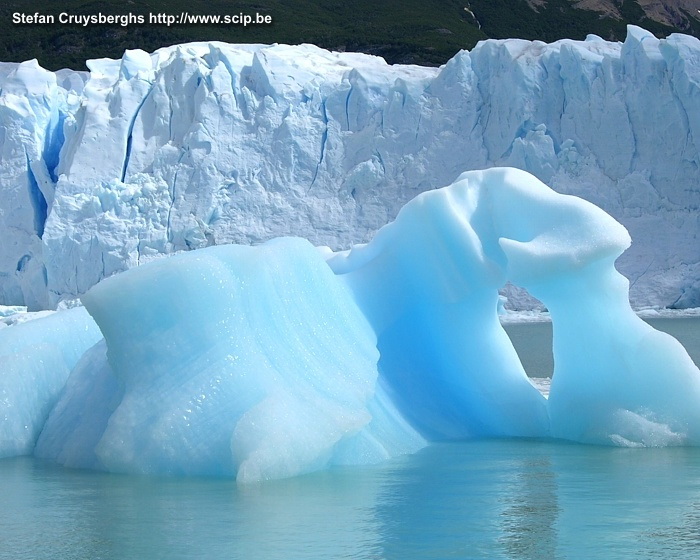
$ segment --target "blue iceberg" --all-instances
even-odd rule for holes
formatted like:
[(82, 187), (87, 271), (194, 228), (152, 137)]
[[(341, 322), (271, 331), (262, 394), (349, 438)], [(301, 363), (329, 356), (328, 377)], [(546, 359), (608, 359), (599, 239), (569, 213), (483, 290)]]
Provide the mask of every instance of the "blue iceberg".
[[(628, 281), (614, 269), (615, 259), (631, 244), (627, 230), (599, 208), (577, 197), (557, 193), (526, 172), (505, 168), (463, 173), (451, 186), (420, 194), (368, 243), (340, 253), (314, 246), (300, 238), (279, 238), (258, 246), (216, 246), (161, 259), (102, 280), (81, 299), (105, 338), (101, 340), (85, 310), (74, 310), (31, 322), (32, 348), (58, 335), (61, 348), (72, 350), (62, 364), (73, 372), (51, 381), (53, 389), (46, 391), (54, 365), (45, 361), (46, 371), (27, 379), (5, 374), (3, 394), (17, 400), (31, 393), (34, 431), (18, 446), (12, 428), (25, 422), (18, 409), (2, 402), (2, 455), (32, 453), (64, 465), (120, 472), (234, 476), (243, 482), (292, 476), (340, 464), (368, 464), (418, 450), (430, 441), (483, 437), (554, 437), (580, 442), (628, 446), (694, 445), (700, 443), (700, 373), (679, 343), (638, 320), (628, 302)], [(555, 371), (548, 400), (531, 384), (498, 318), (499, 290), (508, 281), (525, 288), (549, 307), (553, 319)], [(14, 327), (0, 331), (0, 345), (13, 345)], [(23, 349), (12, 358), (20, 369)]]
[(76, 308), (22, 324), (0, 330), (0, 362), (1, 366), (0, 385), (0, 457), (30, 454), (49, 414), (56, 403), (71, 372), (83, 353), (101, 338), (100, 330), (84, 309)]
[(336, 464), (375, 462), (420, 448), (424, 440), (401, 417), (386, 394), (378, 388), (376, 336), (350, 294), (311, 244), (299, 238), (282, 238), (257, 247), (228, 245), (177, 255), (104, 280), (83, 297), (83, 302), (106, 336), (76, 367), (38, 442), (36, 454), (68, 465), (122, 472), (227, 475), (244, 481), (285, 477)]

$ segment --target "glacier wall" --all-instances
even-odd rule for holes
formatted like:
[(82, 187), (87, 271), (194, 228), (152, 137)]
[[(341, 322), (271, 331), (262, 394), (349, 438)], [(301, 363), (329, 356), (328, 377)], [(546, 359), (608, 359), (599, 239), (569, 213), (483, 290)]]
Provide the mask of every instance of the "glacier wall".
[[(582, 42), (566, 40), (551, 44), (518, 40), (486, 41), (458, 54), (441, 69), (388, 65), (375, 56), (325, 51), (314, 46), (186, 44), (153, 52), (127, 51), (121, 60), (90, 60), (90, 73), (46, 72), (33, 62), (0, 65), (0, 279), (0, 303), (45, 308), (82, 294), (102, 278), (168, 253), (226, 243), (258, 243), (277, 236), (296, 235), (336, 250), (369, 240), (376, 230), (393, 219), (404, 204), (420, 192), (452, 183), (464, 170), (506, 165), (529, 171), (561, 193), (576, 194), (600, 206), (626, 226), (635, 242), (616, 264), (629, 281), (632, 305), (700, 306), (700, 168), (700, 41), (679, 34), (662, 41), (632, 26), (624, 43), (610, 43), (593, 36)], [(512, 290), (511, 303), (524, 304)]]

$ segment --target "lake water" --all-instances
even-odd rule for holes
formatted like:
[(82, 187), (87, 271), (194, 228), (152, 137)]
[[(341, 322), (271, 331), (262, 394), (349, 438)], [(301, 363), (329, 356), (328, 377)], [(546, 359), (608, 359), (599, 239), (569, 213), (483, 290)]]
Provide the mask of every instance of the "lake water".
[[(242, 487), (224, 479), (136, 477), (65, 469), (30, 458), (0, 459), (0, 560), (81, 559), (225, 559), (264, 560), (461, 558), (466, 559), (697, 559), (700, 555), (700, 448), (643, 449), (608, 448), (541, 441), (487, 440), (431, 446), (419, 453), (378, 467), (338, 469), (288, 480)], [(548, 349), (548, 324), (509, 325), (508, 329), (530, 373), (547, 373), (541, 354)], [(676, 330), (697, 362), (700, 351), (700, 319), (663, 319), (653, 322), (658, 329)]]

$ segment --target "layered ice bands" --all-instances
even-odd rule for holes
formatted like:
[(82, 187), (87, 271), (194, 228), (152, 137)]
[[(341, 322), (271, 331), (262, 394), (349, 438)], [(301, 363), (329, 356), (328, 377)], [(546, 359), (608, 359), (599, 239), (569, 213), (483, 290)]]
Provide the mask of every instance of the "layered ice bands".
[(377, 382), (377, 352), (375, 335), (351, 297), (314, 247), (302, 239), (278, 239), (257, 247), (233, 246), (212, 247), (154, 262), (102, 281), (82, 298), (86, 306), (101, 328), (106, 340), (88, 352), (74, 370), (38, 441), (36, 453), (66, 465), (122, 472), (236, 476), (240, 481), (287, 477), (337, 464), (374, 463), (421, 448), (425, 442), (402, 418)]
[[(211, 247), (158, 260), (101, 281), (82, 298), (105, 338), (92, 347), (97, 329), (81, 309), (0, 330), (0, 348), (12, 348), (10, 375), (3, 378), (1, 456), (31, 452), (64, 465), (120, 472), (234, 476), (243, 482), (286, 477), (338, 465), (374, 463), (422, 448), (426, 442), (481, 437), (552, 437), (587, 443), (640, 447), (700, 444), (700, 373), (678, 341), (649, 327), (632, 312), (628, 299), (628, 281), (614, 269), (614, 261), (631, 243), (626, 229), (598, 207), (577, 197), (556, 193), (532, 176), (515, 168), (465, 172), (451, 186), (423, 193), (407, 204), (369, 243), (336, 253), (298, 238), (282, 238), (257, 246)], [(531, 383), (497, 317), (498, 291), (508, 280), (531, 291), (550, 308), (554, 326), (554, 374), (548, 401)], [(28, 360), (50, 341), (55, 359)], [(21, 328), (28, 348), (16, 345)], [(32, 430), (15, 430), (26, 423), (29, 410)], [(66, 380), (67, 370), (84, 353)]]
[[(0, 71), (0, 304), (26, 304), (33, 308), (54, 307), (60, 300), (81, 295), (101, 279), (164, 254), (226, 243), (259, 243), (277, 236), (296, 235), (337, 250), (371, 239), (375, 231), (393, 219), (404, 204), (422, 191), (454, 182), (462, 171), (506, 165), (529, 171), (561, 193), (576, 194), (600, 206), (626, 226), (636, 241), (617, 264), (630, 283), (632, 304), (685, 307), (700, 305), (700, 244), (696, 243), (700, 217), (700, 92), (698, 85), (700, 42), (678, 34), (663, 40), (632, 26), (624, 44), (607, 42), (593, 36), (582, 42), (565, 40), (550, 44), (517, 40), (485, 41), (438, 69), (388, 65), (377, 57), (348, 53), (331, 53), (312, 46), (191, 44), (162, 49), (153, 54), (129, 50), (121, 60), (90, 60), (91, 73), (46, 72), (33, 63), (1, 65)], [(511, 305), (526, 305), (510, 291)]]
[(83, 353), (101, 338), (100, 331), (85, 309), (80, 308), (60, 312), (44, 318), (2, 329), (0, 336), (0, 457), (31, 454), (37, 439), (51, 410), (58, 400), (71, 371)]

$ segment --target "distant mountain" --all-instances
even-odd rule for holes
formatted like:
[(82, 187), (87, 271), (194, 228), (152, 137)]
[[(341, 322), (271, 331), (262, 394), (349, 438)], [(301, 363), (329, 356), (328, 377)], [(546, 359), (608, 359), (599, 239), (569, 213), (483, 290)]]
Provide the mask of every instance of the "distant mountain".
[[(45, 68), (54, 70), (64, 67), (83, 70), (86, 59), (106, 57), (119, 58), (125, 49), (141, 48), (147, 51), (182, 42), (217, 40), (234, 43), (312, 43), (331, 50), (356, 51), (383, 56), (389, 63), (411, 63), (432, 66), (441, 65), (461, 49), (472, 49), (479, 40), (489, 38), (520, 38), (550, 42), (563, 38), (582, 39), (591, 33), (609, 40), (624, 40), (628, 23), (643, 27), (660, 37), (680, 31), (700, 38), (700, 0), (403, 0), (399, 2), (379, 2), (368, 0), (255, 0), (251, 1), (209, 0), (202, 2), (187, 0), (42, 0), (6, 0), (0, 4), (0, 61), (22, 61), (36, 57)], [(149, 23), (150, 15), (179, 15), (183, 13), (220, 16), (258, 13), (271, 16), (272, 24), (246, 26), (234, 25)], [(76, 16), (128, 14), (143, 17), (143, 24), (60, 23), (60, 13)], [(23, 18), (31, 19), (35, 14), (54, 17), (54, 23), (31, 22), (15, 23)]]
[(471, 0), (466, 7), (480, 31), (491, 38), (520, 38), (550, 42), (563, 38), (583, 39), (588, 34), (596, 34), (608, 40), (624, 40), (626, 25), (631, 24), (643, 27), (660, 37), (679, 32), (700, 37), (700, 0)]
[[(637, 4), (641, 7), (647, 18), (662, 24), (682, 30), (687, 30), (691, 28), (690, 18), (700, 21), (700, 0), (637, 0)], [(614, 0), (576, 0), (572, 2), (575, 8), (596, 11), (604, 16), (619, 19), (624, 19), (621, 9), (622, 1)], [(530, 0), (530, 4), (536, 7), (547, 2), (539, 0)]]

